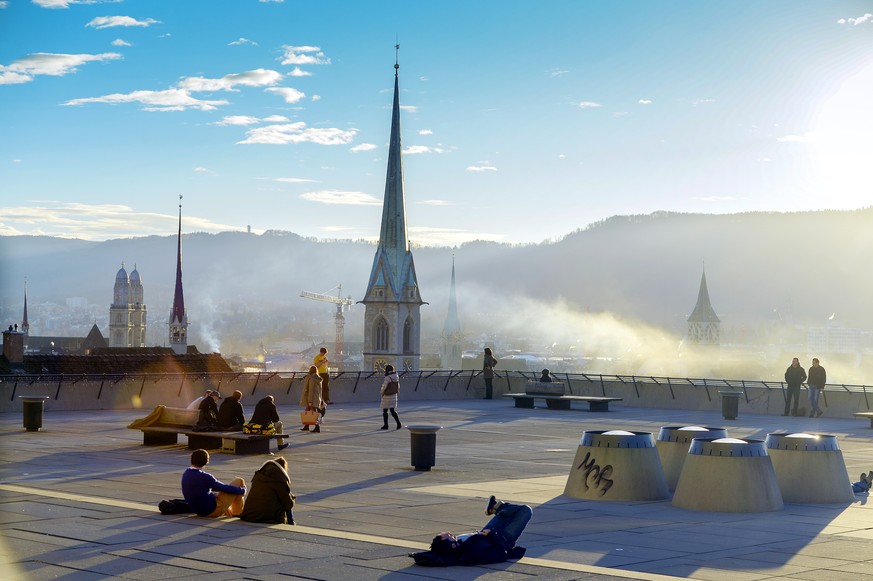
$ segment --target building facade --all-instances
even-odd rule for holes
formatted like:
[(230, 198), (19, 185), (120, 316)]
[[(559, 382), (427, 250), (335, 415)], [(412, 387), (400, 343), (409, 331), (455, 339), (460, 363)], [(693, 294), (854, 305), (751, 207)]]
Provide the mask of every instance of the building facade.
[(143, 288), (141, 277), (135, 265), (134, 269), (129, 276), (122, 263), (121, 267), (116, 275), (113, 296), (113, 301), (110, 307), (109, 328), (109, 347), (144, 347), (146, 339), (147, 313), (147, 308), (144, 303)]

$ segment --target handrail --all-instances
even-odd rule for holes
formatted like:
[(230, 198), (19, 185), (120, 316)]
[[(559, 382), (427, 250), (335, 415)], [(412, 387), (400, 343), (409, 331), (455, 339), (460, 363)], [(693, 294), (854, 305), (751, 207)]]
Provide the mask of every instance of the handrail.
[[(116, 383), (123, 381), (139, 382), (154, 381), (188, 380), (235, 383), (248, 380), (261, 382), (276, 378), (283, 380), (295, 380), (300, 372), (291, 371), (257, 372), (232, 372), (174, 373), (139, 373), (49, 374), (45, 373), (33, 374), (0, 374), (0, 384), (24, 382), (31, 383), (66, 383), (73, 384), (90, 381), (110, 381)], [(750, 388), (785, 389), (785, 382), (765, 380), (626, 375), (615, 374), (563, 373), (568, 381), (596, 384), (601, 387), (608, 382), (627, 384), (646, 383), (669, 389), (684, 385), (705, 388), (714, 388), (744, 390)], [(468, 371), (472, 371), (470, 380), (481, 374), (476, 370), (444, 370), (424, 369), (419, 371), (403, 371), (404, 377), (416, 376), (418, 381), (434, 377), (456, 377)], [(824, 388), (830, 391), (841, 391), (867, 395), (868, 391), (873, 391), (873, 386), (858, 384), (829, 383)], [(352, 376), (357, 380), (373, 378), (376, 373), (372, 371), (341, 371), (336, 376)], [(500, 373), (508, 379), (528, 380), (531, 372), (505, 370)]]

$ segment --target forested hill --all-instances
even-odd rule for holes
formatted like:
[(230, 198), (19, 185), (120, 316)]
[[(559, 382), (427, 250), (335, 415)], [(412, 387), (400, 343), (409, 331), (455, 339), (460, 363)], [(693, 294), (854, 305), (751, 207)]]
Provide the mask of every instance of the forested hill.
[[(660, 212), (642, 216), (616, 216), (567, 235), (557, 242), (534, 245), (506, 245), (473, 241), (456, 248), (413, 248), (422, 297), (430, 304), (422, 309), (427, 324), (440, 327), (446, 313), (453, 255), (455, 260), (459, 309), (468, 329), (502, 311), (501, 306), (518, 299), (549, 305), (561, 300), (580, 310), (605, 311), (659, 325), (674, 325), (693, 310), (704, 266), (713, 306), (723, 319), (765, 320), (777, 313), (800, 323), (824, 322), (833, 312), (845, 324), (873, 329), (873, 207), (855, 211), (837, 211), (711, 215)], [(325, 292), (342, 282), (344, 294), (358, 301), (365, 291), (375, 249), (372, 244), (352, 241), (317, 241), (286, 232), (270, 231), (261, 235), (233, 232), (183, 235), (183, 270), (188, 312), (201, 318), (217, 309), (247, 312), (254, 318), (280, 312), (290, 316), (326, 306), (299, 298), (300, 290)], [(121, 239), (99, 242), (28, 236), (0, 236), (0, 303), (14, 313), (19, 310), (26, 276), (30, 304), (80, 296), (95, 304), (111, 304), (115, 274), (123, 261), (129, 273), (135, 264), (142, 277), (152, 322), (162, 321), (170, 305), (175, 272), (176, 240), (174, 236)]]

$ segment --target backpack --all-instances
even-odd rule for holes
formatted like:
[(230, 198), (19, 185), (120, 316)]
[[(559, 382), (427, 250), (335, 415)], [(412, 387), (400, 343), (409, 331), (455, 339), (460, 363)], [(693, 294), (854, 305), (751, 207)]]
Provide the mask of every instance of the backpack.
[(390, 395), (395, 395), (399, 393), (399, 382), (391, 381), (385, 388), (383, 395), (389, 396)]
[(184, 514), (193, 512), (186, 501), (182, 499), (176, 499), (166, 500), (167, 499), (161, 501), (158, 505), (159, 510), (163, 515)]
[(264, 425), (249, 422), (243, 425), (243, 434), (252, 434), (271, 435), (276, 434), (274, 424), (271, 422)]

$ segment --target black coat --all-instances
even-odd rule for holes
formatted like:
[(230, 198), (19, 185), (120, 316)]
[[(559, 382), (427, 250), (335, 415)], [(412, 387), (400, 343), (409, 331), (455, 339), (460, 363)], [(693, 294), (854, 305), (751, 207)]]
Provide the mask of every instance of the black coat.
[(785, 373), (785, 380), (789, 387), (799, 387), (807, 379), (807, 375), (803, 367), (798, 365), (797, 367), (791, 366), (788, 367)]
[(229, 397), (224, 400), (219, 408), (217, 421), (219, 427), (226, 428), (244, 424), (245, 421), (242, 404), (236, 399), (232, 397)]
[(811, 366), (809, 369), (807, 383), (811, 386), (822, 388), (826, 385), (826, 373), (825, 368), (819, 365), (820, 366)]
[(201, 402), (199, 406), (199, 416), (197, 426), (218, 426), (218, 409), (217, 405), (212, 397), (205, 397)]
[(264, 463), (262, 467), (254, 474), (244, 505), (244, 509), (239, 518), (251, 522), (276, 523), (287, 524), (287, 518), (295, 504), (295, 497), (291, 491), (291, 484), (289, 475), (281, 466), (274, 461), (270, 460)]
[(274, 422), (279, 422), (280, 420), (275, 403), (268, 397), (264, 397), (257, 403), (253, 414), (250, 423), (264, 425)]
[(527, 549), (519, 546), (508, 547), (501, 535), (492, 531), (487, 534), (477, 533), (463, 540), (455, 551), (447, 554), (428, 551), (410, 554), (418, 565), (440, 567), (458, 565), (478, 565), (504, 562), (508, 560), (522, 559)]

